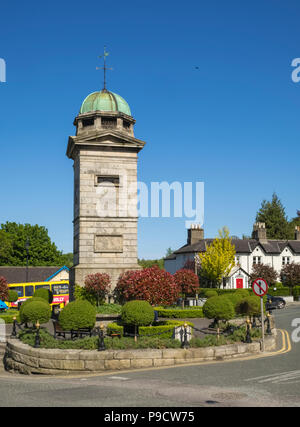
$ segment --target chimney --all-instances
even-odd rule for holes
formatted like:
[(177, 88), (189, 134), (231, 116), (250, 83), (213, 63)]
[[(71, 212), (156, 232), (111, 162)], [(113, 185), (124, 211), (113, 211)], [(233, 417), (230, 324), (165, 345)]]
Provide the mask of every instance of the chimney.
[(266, 232), (265, 223), (258, 222), (254, 224), (253, 229), (252, 237), (257, 240), (262, 242), (267, 241), (267, 236)]
[(295, 240), (300, 241), (300, 226), (296, 226), (295, 229)]
[(191, 224), (190, 230), (189, 228), (188, 230), (187, 244), (192, 245), (197, 242), (204, 239), (204, 229), (198, 224)]

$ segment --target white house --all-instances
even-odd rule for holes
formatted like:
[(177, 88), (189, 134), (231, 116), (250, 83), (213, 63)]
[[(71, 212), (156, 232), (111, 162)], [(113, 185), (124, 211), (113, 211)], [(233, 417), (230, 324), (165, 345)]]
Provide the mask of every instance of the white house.
[[(273, 240), (267, 239), (265, 223), (255, 223), (253, 230), (253, 239), (241, 239), (233, 238), (232, 241), (236, 250), (236, 265), (232, 270), (227, 280), (226, 288), (245, 288), (250, 287), (249, 276), (252, 270), (253, 264), (264, 264), (272, 266), (279, 275), (283, 266), (292, 262), (300, 263), (300, 227), (295, 228), (295, 240)], [(165, 270), (173, 274), (178, 270), (184, 267), (187, 261), (194, 261), (196, 255), (200, 252), (205, 252), (208, 245), (212, 243), (214, 239), (205, 239), (203, 229), (195, 225), (188, 232), (187, 244), (186, 244), (164, 259)]]

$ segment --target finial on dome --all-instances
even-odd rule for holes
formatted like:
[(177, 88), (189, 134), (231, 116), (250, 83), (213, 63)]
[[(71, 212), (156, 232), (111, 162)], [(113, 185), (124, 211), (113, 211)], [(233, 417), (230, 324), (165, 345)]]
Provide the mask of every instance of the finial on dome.
[(106, 46), (104, 46), (104, 51), (103, 56), (99, 56), (99, 58), (103, 58), (103, 63), (104, 63), (103, 67), (96, 67), (97, 70), (102, 69), (103, 69), (104, 73), (104, 83), (103, 90), (104, 92), (107, 91), (106, 86), (106, 70), (113, 70), (113, 68), (107, 67), (106, 64), (106, 58), (109, 54), (110, 53), (106, 51)]

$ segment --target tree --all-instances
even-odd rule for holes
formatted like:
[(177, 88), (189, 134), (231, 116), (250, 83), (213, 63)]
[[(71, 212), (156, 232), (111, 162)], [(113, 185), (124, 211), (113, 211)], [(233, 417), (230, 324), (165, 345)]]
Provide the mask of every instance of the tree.
[(275, 192), (272, 196), (272, 201), (263, 200), (261, 207), (256, 216), (256, 222), (260, 222), (265, 223), (266, 230), (268, 239), (276, 239), (280, 240), (289, 239), (293, 239), (294, 237), (291, 231), (291, 227), (288, 221), (287, 217), (285, 213), (285, 209), (282, 204)]
[(93, 294), (96, 296), (97, 302), (97, 307), (98, 305), (99, 307), (101, 299), (103, 301), (110, 290), (111, 284), (110, 276), (108, 274), (104, 273), (94, 273), (96, 274), (91, 274), (85, 277), (85, 287), (88, 292)]
[(281, 280), (285, 287), (286, 286), (291, 287), (295, 286), (300, 285), (300, 264), (298, 263), (292, 262), (292, 263), (285, 265), (282, 269), (280, 274)]
[(0, 265), (13, 266), (22, 266), (26, 265), (27, 260), (26, 243), (28, 240), (29, 244), (28, 250), (29, 258), (29, 265), (34, 266), (58, 266), (63, 264), (62, 253), (57, 248), (48, 235), (48, 231), (44, 226), (25, 224), (18, 224), (14, 222), (6, 222), (5, 224), (1, 224), (0, 235)]
[(252, 284), (256, 279), (261, 278), (265, 280), (269, 286), (275, 285), (276, 282), (278, 277), (278, 274), (274, 268), (268, 265), (262, 264), (254, 264), (252, 268), (252, 271), (250, 275), (250, 280)]
[(200, 261), (201, 266), (200, 269), (200, 276), (201, 276), (210, 281), (211, 284), (215, 287), (219, 287), (223, 279), (227, 277), (235, 264), (235, 248), (230, 238), (229, 231), (227, 227), (223, 227), (223, 229), (219, 231), (219, 236), (207, 248), (206, 252), (198, 254)]
[[(176, 284), (180, 290), (181, 293), (185, 295), (188, 294), (195, 294), (197, 291), (199, 287), (199, 280), (197, 275), (192, 271), (188, 269), (179, 269), (174, 275), (174, 279)], [(184, 299), (182, 304), (184, 308)]]
[(155, 266), (141, 270), (129, 270), (120, 275), (115, 290), (115, 296), (118, 301), (121, 302), (132, 300), (144, 300), (153, 305), (171, 305), (179, 298), (179, 289), (176, 284), (173, 275), (172, 275), (164, 270), (162, 270)]
[(5, 278), (1, 276), (0, 279), (0, 300), (3, 301), (7, 301), (8, 299), (8, 287), (7, 282)]

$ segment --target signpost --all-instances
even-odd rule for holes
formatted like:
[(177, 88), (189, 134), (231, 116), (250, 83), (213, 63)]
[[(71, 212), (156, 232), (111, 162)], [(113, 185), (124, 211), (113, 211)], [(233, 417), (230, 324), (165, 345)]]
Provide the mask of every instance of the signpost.
[(262, 327), (261, 325), (262, 331), (262, 351), (264, 351), (264, 313), (263, 296), (267, 293), (268, 289), (268, 285), (266, 281), (261, 278), (259, 278), (254, 281), (252, 285), (252, 289), (255, 294), (261, 298), (261, 319)]

